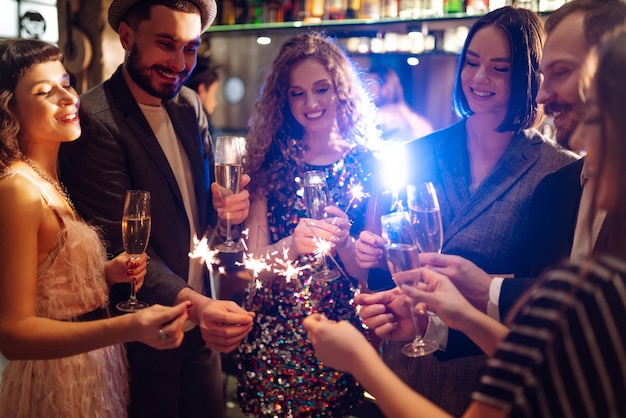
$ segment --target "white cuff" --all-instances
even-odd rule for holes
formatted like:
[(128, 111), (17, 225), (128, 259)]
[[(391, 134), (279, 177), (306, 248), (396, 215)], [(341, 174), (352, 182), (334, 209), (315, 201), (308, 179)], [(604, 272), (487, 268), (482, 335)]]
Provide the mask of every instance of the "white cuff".
[(440, 350), (445, 351), (447, 347), (448, 337), (448, 328), (441, 319), (441, 318), (436, 315), (428, 314), (428, 324), (427, 329), (423, 336), (424, 340), (429, 340), (437, 342)]
[(496, 321), (501, 322), (500, 318), (499, 305), (499, 301), (502, 285), (505, 278), (503, 277), (494, 277), (491, 282), (489, 287), (489, 291), (487, 307), (487, 315)]

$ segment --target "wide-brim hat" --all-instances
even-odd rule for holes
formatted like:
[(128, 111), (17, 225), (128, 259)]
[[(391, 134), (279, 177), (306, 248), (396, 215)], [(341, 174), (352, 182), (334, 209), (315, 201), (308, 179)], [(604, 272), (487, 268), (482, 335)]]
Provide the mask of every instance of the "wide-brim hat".
[[(112, 28), (117, 32), (120, 24), (128, 10), (137, 3), (141, 1), (151, 1), (149, 0), (113, 0), (110, 5), (108, 13), (108, 21)], [(217, 13), (217, 8), (215, 0), (187, 0), (199, 9), (201, 17), (201, 32), (205, 32), (208, 27), (213, 23)]]

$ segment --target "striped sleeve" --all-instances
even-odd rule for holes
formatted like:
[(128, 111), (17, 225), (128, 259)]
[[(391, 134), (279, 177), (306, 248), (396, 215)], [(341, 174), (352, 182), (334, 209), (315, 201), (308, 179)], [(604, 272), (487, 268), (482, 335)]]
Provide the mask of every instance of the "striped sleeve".
[(503, 409), (512, 417), (626, 417), (626, 263), (615, 258), (605, 256), (596, 261), (581, 265), (569, 264), (550, 272), (543, 283), (534, 290), (528, 301), (517, 314), (511, 326), (511, 331), (490, 360), (476, 390), (472, 395), (473, 399)]

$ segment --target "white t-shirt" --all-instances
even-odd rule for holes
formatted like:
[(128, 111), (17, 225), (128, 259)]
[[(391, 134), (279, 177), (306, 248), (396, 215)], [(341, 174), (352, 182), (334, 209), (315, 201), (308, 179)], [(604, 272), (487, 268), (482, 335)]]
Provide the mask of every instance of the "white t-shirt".
[[(190, 227), (190, 240), (189, 251), (193, 250), (193, 240), (199, 228), (199, 220), (197, 210), (197, 202), (194, 187), (194, 180), (189, 160), (177, 136), (168, 113), (163, 106), (152, 106), (139, 104), (140, 107), (159, 143), (167, 159), (176, 179), (183, 201)], [(204, 289), (203, 276), (203, 266), (195, 259), (190, 258), (188, 284), (196, 291), (202, 294)], [(215, 287), (211, 285), (211, 291)]]

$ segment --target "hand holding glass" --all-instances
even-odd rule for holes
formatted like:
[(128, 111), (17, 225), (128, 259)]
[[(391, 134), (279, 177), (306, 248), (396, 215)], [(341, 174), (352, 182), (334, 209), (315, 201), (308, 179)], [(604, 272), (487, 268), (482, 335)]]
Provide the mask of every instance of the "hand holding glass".
[[(396, 273), (416, 269), (420, 267), (419, 260), (419, 253), (416, 235), (407, 212), (401, 211), (381, 216), (382, 236), (388, 242), (385, 246), (385, 252), (389, 269), (398, 288), (403, 284), (416, 286), (419, 281), (419, 275), (406, 275), (415, 279), (409, 282), (405, 280), (401, 283), (397, 282)], [(411, 305), (410, 310), (415, 336), (414, 340), (403, 347), (402, 351), (405, 356), (412, 357), (418, 357), (430, 354), (437, 350), (439, 346), (435, 341), (424, 340), (421, 333), (413, 307)]]
[[(324, 171), (315, 171), (309, 171), (304, 173), (304, 194), (306, 207), (308, 216), (313, 219), (320, 220), (325, 217), (324, 209), (328, 204), (328, 188)], [(321, 254), (323, 263), (323, 267), (322, 271), (313, 274), (312, 278), (316, 280), (325, 281), (331, 281), (336, 279), (341, 275), (335, 270), (329, 270), (326, 258), (326, 254)]]
[[(122, 220), (122, 236), (124, 248), (129, 255), (131, 261), (135, 261), (145, 252), (149, 239), (151, 228), (150, 201), (150, 193), (147, 191), (135, 190), (127, 190), (126, 195)], [(148, 307), (148, 304), (137, 300), (136, 295), (135, 284), (133, 280), (131, 283), (131, 291), (129, 299), (116, 305), (117, 309), (123, 312), (135, 312), (140, 309)]]
[[(240, 179), (242, 172), (242, 152), (241, 148), (245, 140), (244, 138), (235, 136), (218, 136), (216, 140), (215, 149), (215, 179), (218, 186), (218, 191), (222, 199), (239, 192)], [(216, 245), (215, 248), (222, 252), (238, 252), (242, 250), (241, 245), (233, 241), (231, 227), (230, 214), (227, 212), (226, 217), (227, 224), (226, 231), (227, 235), (224, 243)]]

